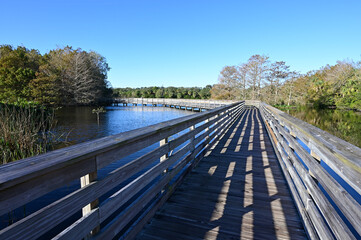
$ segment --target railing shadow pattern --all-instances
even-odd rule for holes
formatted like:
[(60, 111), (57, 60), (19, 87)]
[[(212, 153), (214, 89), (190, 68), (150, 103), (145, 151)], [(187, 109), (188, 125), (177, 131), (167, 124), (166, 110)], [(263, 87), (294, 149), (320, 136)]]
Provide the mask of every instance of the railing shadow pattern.
[(256, 108), (249, 108), (243, 114), (213, 147), (213, 148), (191, 173), (156, 215), (150, 224), (138, 235), (138, 239), (265, 239), (305, 239), (306, 235), (287, 186), (282, 174), (259, 112)]

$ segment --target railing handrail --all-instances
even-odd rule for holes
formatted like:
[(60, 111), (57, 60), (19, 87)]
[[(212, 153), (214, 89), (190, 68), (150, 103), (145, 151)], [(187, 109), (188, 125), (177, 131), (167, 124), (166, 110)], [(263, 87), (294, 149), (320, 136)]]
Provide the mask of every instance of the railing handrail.
[(267, 104), (263, 103), (270, 111), (282, 121), (284, 125), (288, 126), (292, 133), (296, 134), (310, 149), (313, 153), (314, 157), (322, 159), (328, 165), (361, 195), (361, 149), (358, 147), (316, 127), (297, 118), (293, 117), (282, 111)]
[(275, 108), (264, 103), (260, 103), (261, 114), (264, 119), (273, 138), (275, 146), (281, 159), (280, 163), (305, 226), (311, 239), (332, 239), (335, 237), (338, 239), (354, 239), (357, 234), (361, 235), (361, 206), (352, 194), (350, 194), (343, 183), (340, 183), (338, 178), (333, 175), (323, 164), (325, 164), (354, 190), (360, 194), (361, 168), (361, 149), (322, 130), (289, 115)]
[[(57, 237), (66, 238), (75, 232), (78, 239), (83, 237), (112, 214), (111, 209), (121, 206), (128, 199), (148, 184), (161, 173), (176, 163), (176, 170), (164, 175), (154, 188), (150, 192), (146, 192), (147, 201), (162, 189), (185, 165), (203, 151), (212, 139), (217, 137), (243, 109), (244, 102), (238, 102), (204, 112), (179, 118), (142, 128), (90, 141), (0, 166), (0, 215), (4, 214), (72, 181), (81, 177), (84, 181), (82, 188), (53, 203), (0, 231), (0, 238), (15, 239), (25, 236), (29, 238), (38, 237), (88, 204), (92, 203), (108, 190), (112, 189), (117, 180), (122, 182), (149, 165), (154, 160), (163, 156), (167, 160), (157, 164), (138, 178), (131, 182), (132, 184), (120, 190), (101, 208), (90, 208), (85, 216)], [(159, 141), (163, 142), (160, 147), (115, 170), (105, 178), (98, 181), (91, 174), (117, 160), (127, 156)], [(190, 131), (168, 142), (169, 137), (191, 127)], [(175, 151), (174, 155), (168, 156), (169, 151)], [(181, 162), (177, 163), (177, 160), (186, 155)], [(146, 200), (142, 198), (139, 204)], [(176, 151), (177, 146), (182, 148)], [(137, 209), (136, 214), (141, 210)], [(183, 148), (181, 144), (186, 144)]]

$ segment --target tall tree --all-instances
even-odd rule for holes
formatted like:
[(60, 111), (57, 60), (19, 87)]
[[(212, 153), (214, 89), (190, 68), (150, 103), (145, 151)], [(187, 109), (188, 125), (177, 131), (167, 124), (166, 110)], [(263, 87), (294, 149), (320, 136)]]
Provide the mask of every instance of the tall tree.
[(221, 88), (223, 87), (222, 95), (228, 99), (235, 99), (240, 98), (239, 95), (238, 83), (239, 81), (239, 74), (238, 70), (236, 66), (226, 66), (221, 70), (219, 78), (219, 86), (217, 86)]
[(248, 66), (249, 83), (252, 88), (252, 99), (260, 99), (261, 93), (260, 95), (261, 88), (267, 76), (267, 73), (269, 69), (269, 57), (262, 55), (258, 55), (258, 54), (250, 57), (247, 64)]
[(72, 60), (74, 62), (73, 83), (74, 99), (77, 104), (93, 104), (101, 101), (107, 88), (107, 72), (109, 69), (108, 65), (103, 57), (97, 53), (92, 51), (88, 53), (79, 49), (76, 50)]
[(289, 77), (290, 73), (289, 66), (286, 65), (284, 61), (277, 61), (273, 63), (272, 63), (270, 67), (270, 72), (267, 78), (266, 79), (269, 89), (269, 93), (268, 95), (270, 103), (275, 104), (279, 101), (279, 89), (282, 83)]
[(238, 68), (239, 76), (239, 80), (238, 78), (240, 88), (242, 93), (242, 99), (246, 99), (247, 80), (247, 76), (248, 74), (249, 68), (248, 64), (241, 64)]
[(289, 73), (289, 78), (285, 85), (286, 87), (288, 97), (287, 102), (288, 107), (293, 101), (292, 102), (292, 98), (294, 94), (295, 83), (296, 81), (300, 76), (300, 74), (294, 71)]

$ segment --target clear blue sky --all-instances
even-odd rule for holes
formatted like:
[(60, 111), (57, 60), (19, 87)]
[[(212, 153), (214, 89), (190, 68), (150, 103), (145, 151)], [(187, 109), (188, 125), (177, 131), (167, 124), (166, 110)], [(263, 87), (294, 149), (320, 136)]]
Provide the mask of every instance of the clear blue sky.
[(52, 49), (68, 45), (86, 50), (93, 50), (105, 56), (111, 68), (108, 78), (114, 87), (167, 86), (203, 86), (217, 83), (219, 73), (223, 66), (244, 63), (252, 54), (266, 54), (274, 61), (285, 61), (293, 69), (302, 73), (319, 68), (327, 64), (335, 64), (337, 60), (352, 59), (359, 62), (361, 51), (361, 0), (320, 1), (316, 0), (236, 0), (232, 1), (224, 0), (142, 0), (114, 1), (106, 0), (58, 0), (36, 1), (0, 0), (1, 5), (0, 22), (0, 44), (23, 45), (28, 48), (39, 49), (42, 54)]

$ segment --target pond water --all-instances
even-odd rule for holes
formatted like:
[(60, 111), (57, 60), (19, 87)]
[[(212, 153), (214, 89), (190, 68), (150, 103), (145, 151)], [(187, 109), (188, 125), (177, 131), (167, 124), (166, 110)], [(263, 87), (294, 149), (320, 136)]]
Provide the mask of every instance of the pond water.
[(63, 133), (62, 139), (66, 138), (69, 143), (73, 144), (82, 142), (131, 130), (147, 126), (180, 117), (194, 113), (190, 111), (178, 110), (173, 108), (155, 107), (139, 107), (105, 107), (106, 113), (99, 113), (99, 125), (98, 123), (96, 114), (92, 114), (93, 107), (66, 107), (57, 110), (55, 114), (57, 122), (57, 127), (55, 131)]
[[(178, 110), (173, 108), (155, 107), (124, 107), (105, 107), (106, 112), (99, 115), (99, 125), (96, 114), (91, 113), (94, 107), (65, 107), (57, 110), (55, 114), (57, 125), (54, 131), (63, 135), (58, 140), (67, 140), (67, 144), (60, 143), (54, 148), (59, 148), (90, 140), (123, 132), (147, 126), (169, 120), (192, 114), (194, 113), (190, 111)], [(9, 213), (0, 217), (0, 229), (4, 228), (11, 223), (15, 222), (28, 215), (72, 192), (80, 187), (79, 180), (76, 180), (66, 186), (53, 191)], [(98, 180), (104, 177), (111, 171), (135, 158), (144, 154), (159, 145), (159, 143), (148, 147), (140, 151), (122, 159), (98, 171)], [(80, 211), (63, 224), (65, 226), (70, 222), (77, 220), (81, 215)], [(57, 233), (57, 229), (45, 235), (42, 239), (49, 239)], [(113, 192), (118, 190), (114, 188)], [(106, 197), (103, 196), (100, 201)], [(113, 194), (111, 192), (106, 195)], [(59, 226), (60, 230), (63, 226)]]
[(318, 109), (307, 107), (298, 107), (290, 109), (279, 108), (279, 109), (291, 115), (317, 127), (352, 144), (356, 146), (361, 147), (361, 112), (350, 111), (348, 110), (324, 109)]

